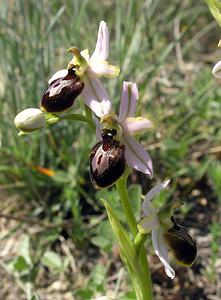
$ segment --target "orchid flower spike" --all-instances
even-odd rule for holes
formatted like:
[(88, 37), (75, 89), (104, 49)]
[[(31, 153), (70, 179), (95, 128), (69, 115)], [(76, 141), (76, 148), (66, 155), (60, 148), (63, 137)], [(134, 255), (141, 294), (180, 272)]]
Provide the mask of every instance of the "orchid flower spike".
[(67, 69), (60, 70), (53, 75), (49, 81), (49, 85), (56, 80), (66, 77), (68, 74), (69, 70), (74, 70), (76, 76), (79, 77), (82, 82), (84, 82), (84, 87), (81, 92), (81, 94), (83, 97), (85, 104), (99, 117), (110, 112), (111, 110), (111, 103), (109, 99), (106, 91), (99, 79), (101, 77), (113, 78), (119, 76), (120, 69), (116, 66), (108, 64), (107, 59), (109, 52), (109, 34), (107, 24), (102, 20), (99, 27), (96, 46), (93, 54), (89, 57), (89, 51), (86, 49), (80, 52), (78, 48), (74, 47), (69, 48), (68, 51), (75, 55), (69, 64)]
[(153, 247), (156, 254), (159, 258), (162, 263), (163, 263), (166, 274), (172, 279), (175, 277), (175, 272), (169, 263), (168, 252), (170, 250), (177, 263), (183, 266), (189, 267), (193, 264), (196, 258), (197, 251), (196, 244), (186, 230), (175, 222), (173, 215), (173, 205), (168, 208), (168, 207), (164, 210), (157, 212), (151, 201), (155, 196), (168, 186), (169, 180), (163, 182), (158, 184), (148, 192), (142, 205), (143, 211), (146, 216), (143, 220), (139, 223), (138, 228), (140, 232), (145, 233), (151, 232)]
[[(101, 122), (105, 128), (113, 129), (113, 128), (117, 130), (117, 135), (116, 139), (123, 145), (125, 149), (124, 152), (126, 163), (131, 167), (139, 171), (152, 177), (153, 173), (153, 168), (151, 159), (149, 155), (142, 145), (137, 142), (133, 136), (134, 135), (139, 134), (152, 128), (153, 128), (153, 123), (148, 119), (141, 117), (134, 117), (137, 102), (138, 98), (138, 90), (136, 84), (131, 82), (124, 82), (122, 92), (120, 107), (119, 116), (112, 114), (102, 115)], [(102, 132), (100, 124), (97, 121), (96, 125), (97, 129), (97, 140), (100, 141), (102, 140)], [(97, 164), (93, 161), (94, 169)]]

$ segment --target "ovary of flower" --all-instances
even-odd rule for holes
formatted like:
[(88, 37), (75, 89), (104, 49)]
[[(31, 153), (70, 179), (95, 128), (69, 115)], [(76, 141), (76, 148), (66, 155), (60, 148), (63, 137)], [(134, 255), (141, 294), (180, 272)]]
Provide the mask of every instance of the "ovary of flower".
[[(84, 80), (85, 86), (82, 92), (83, 97), (86, 105), (88, 105), (95, 114), (99, 117), (110, 112), (111, 110), (111, 103), (109, 99), (106, 91), (99, 79), (101, 77), (113, 78), (118, 76), (120, 71), (118, 67), (108, 64), (107, 59), (109, 52), (109, 35), (108, 28), (105, 22), (101, 21), (99, 27), (96, 46), (93, 53), (90, 57), (87, 49), (80, 52), (76, 47), (72, 47), (67, 51), (72, 52), (74, 56), (70, 63), (69, 62), (68, 68), (72, 67), (76, 68), (76, 75), (80, 76)], [(67, 69), (56, 72), (49, 81), (49, 84), (56, 79), (64, 77), (67, 75)]]
[[(148, 175), (152, 178), (153, 172), (153, 168), (151, 159), (149, 155), (142, 145), (136, 141), (133, 137), (133, 135), (139, 134), (145, 131), (150, 130), (153, 126), (152, 122), (148, 119), (141, 117), (134, 117), (137, 102), (138, 98), (138, 90), (136, 84), (131, 82), (124, 82), (122, 92), (120, 107), (119, 116), (112, 114), (103, 115), (101, 119), (101, 123), (108, 127), (113, 127), (117, 126), (117, 130), (119, 134), (119, 138), (121, 142), (125, 147), (125, 156), (127, 164), (133, 168)], [(97, 123), (97, 140), (101, 139), (100, 128)]]
[(162, 263), (163, 263), (166, 274), (172, 279), (175, 277), (175, 273), (169, 263), (168, 254), (168, 247), (164, 239), (163, 234), (165, 229), (162, 225), (160, 221), (156, 210), (151, 201), (157, 194), (161, 192), (161, 190), (165, 189), (169, 183), (169, 179), (157, 185), (148, 192), (142, 205), (143, 211), (146, 216), (139, 224), (138, 227), (140, 232), (146, 233), (151, 231), (152, 241), (154, 250), (156, 254), (159, 258)]

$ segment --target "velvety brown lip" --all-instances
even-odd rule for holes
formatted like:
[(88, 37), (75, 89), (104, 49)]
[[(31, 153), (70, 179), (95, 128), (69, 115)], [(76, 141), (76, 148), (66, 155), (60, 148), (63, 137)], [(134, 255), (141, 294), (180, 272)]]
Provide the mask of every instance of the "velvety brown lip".
[(126, 162), (124, 154), (125, 148), (119, 141), (115, 139), (117, 133), (115, 129), (104, 129), (102, 132), (102, 141), (96, 144), (93, 148), (90, 155), (90, 174), (92, 182), (98, 187), (104, 188), (112, 185), (117, 180), (121, 177), (125, 170)]
[(74, 69), (70, 69), (69, 68), (68, 73), (65, 77), (56, 79), (50, 84), (48, 88), (45, 92), (42, 99), (41, 104), (41, 106), (45, 111), (50, 112), (61, 112), (66, 110), (71, 107), (74, 103), (75, 99), (79, 96), (82, 91), (84, 87), (84, 82), (75, 74), (75, 70)]

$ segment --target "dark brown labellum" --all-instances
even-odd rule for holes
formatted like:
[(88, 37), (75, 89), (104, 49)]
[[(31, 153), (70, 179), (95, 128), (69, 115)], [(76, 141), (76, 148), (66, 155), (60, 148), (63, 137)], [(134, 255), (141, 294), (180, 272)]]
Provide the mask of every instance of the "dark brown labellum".
[(125, 170), (126, 163), (124, 153), (125, 147), (119, 141), (114, 138), (117, 133), (115, 129), (110, 130), (105, 128), (102, 132), (102, 139), (104, 140), (96, 144), (93, 148), (90, 155), (90, 175), (93, 183), (98, 187), (104, 188), (112, 185), (115, 181), (121, 177)]
[(74, 67), (73, 69), (68, 69), (68, 73), (65, 77), (54, 80), (49, 86), (47, 90), (45, 92), (42, 99), (41, 103), (41, 107), (48, 112), (61, 112), (65, 110), (66, 110), (72, 106), (77, 96), (79, 96), (82, 91), (84, 87), (84, 83), (75, 73)]
[(175, 223), (173, 228), (168, 230), (165, 234), (164, 232), (164, 237), (167, 243), (169, 248), (172, 252), (174, 256), (178, 263), (184, 266), (191, 266), (194, 262), (196, 258), (197, 252), (197, 248), (196, 243), (188, 233), (186, 229), (183, 227)]

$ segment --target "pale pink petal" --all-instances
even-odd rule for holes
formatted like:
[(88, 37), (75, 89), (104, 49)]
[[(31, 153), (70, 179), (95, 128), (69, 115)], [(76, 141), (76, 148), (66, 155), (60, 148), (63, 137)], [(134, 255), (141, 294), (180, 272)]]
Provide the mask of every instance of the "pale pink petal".
[(140, 134), (153, 128), (154, 127), (152, 122), (148, 119), (141, 117), (134, 118), (130, 117), (124, 120), (123, 124), (122, 124), (124, 129), (132, 135)]
[(107, 24), (103, 21), (101, 21), (99, 27), (98, 33), (96, 46), (94, 51), (90, 59), (90, 61), (100, 60), (104, 61), (107, 59), (109, 52), (109, 34)]
[(136, 104), (136, 103), (138, 99), (138, 91), (137, 86), (135, 83), (129, 82), (123, 82), (123, 84), (121, 100), (119, 115), (119, 118), (122, 123), (127, 117), (133, 117), (135, 112)]
[(127, 164), (133, 168), (148, 175), (152, 178), (153, 172), (152, 162), (149, 155), (145, 150), (134, 138), (124, 133), (122, 135), (122, 142), (125, 146), (125, 156)]
[(55, 80), (60, 79), (58, 78), (62, 78), (66, 76), (67, 76), (68, 72), (68, 71), (67, 69), (64, 69), (60, 70), (53, 74), (53, 76), (49, 79), (48, 83), (49, 85)]
[(144, 212), (146, 216), (153, 215), (157, 216), (157, 213), (155, 208), (150, 200), (146, 197), (145, 198), (145, 199), (142, 204), (142, 206), (143, 212)]
[(168, 256), (168, 249), (166, 243), (164, 242), (163, 235), (163, 230), (160, 226), (159, 228), (153, 228), (152, 231), (152, 237), (153, 247), (156, 254), (164, 266), (165, 271), (168, 277), (170, 277), (172, 280), (175, 276), (175, 273), (171, 266), (170, 267)]
[(102, 127), (98, 119), (96, 118), (93, 120), (95, 121), (96, 129), (96, 141), (98, 142), (102, 140), (101, 134), (102, 130)]
[(219, 79), (221, 78), (221, 61), (220, 61), (216, 63), (212, 70), (212, 74), (215, 75), (213, 76)]
[[(167, 187), (170, 181), (169, 179), (166, 180), (156, 185), (146, 194), (145, 199), (143, 203), (143, 210), (146, 205), (148, 206), (150, 201), (158, 194), (164, 189)], [(148, 204), (145, 204), (146, 203)], [(145, 213), (145, 210), (144, 211)]]
[(85, 86), (81, 94), (83, 97), (86, 105), (90, 107), (90, 108), (98, 117), (102, 117), (102, 116), (107, 114), (110, 113), (111, 109), (111, 103), (109, 99), (108, 95), (104, 87), (101, 82), (98, 78), (95, 78), (85, 77), (84, 81), (85, 85)]
[(108, 64), (107, 61), (97, 61), (90, 63), (90, 66), (89, 71), (93, 74), (98, 77), (102, 77), (103, 76), (107, 78), (114, 78), (118, 76), (120, 71), (119, 67), (111, 65)]
[(139, 222), (138, 227), (139, 231), (145, 234), (145, 233), (149, 233), (153, 228), (158, 228), (160, 224), (159, 223), (157, 216), (153, 215), (146, 217), (140, 221), (140, 224)]
[(84, 59), (88, 62), (89, 60), (89, 56), (90, 58), (89, 54), (89, 50), (87, 49), (85, 49), (80, 52), (81, 57), (82, 55)]

